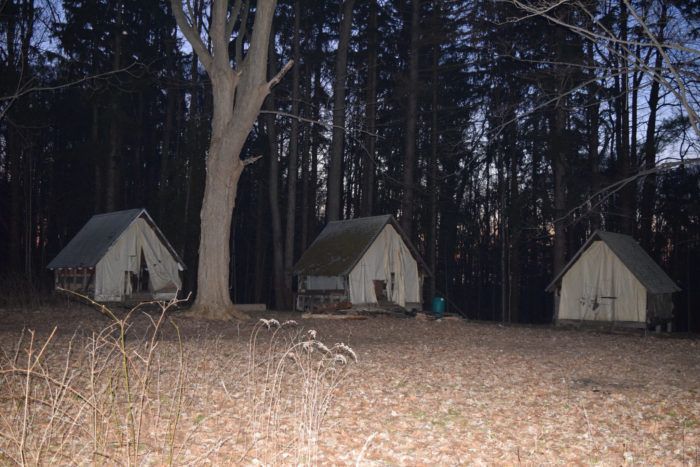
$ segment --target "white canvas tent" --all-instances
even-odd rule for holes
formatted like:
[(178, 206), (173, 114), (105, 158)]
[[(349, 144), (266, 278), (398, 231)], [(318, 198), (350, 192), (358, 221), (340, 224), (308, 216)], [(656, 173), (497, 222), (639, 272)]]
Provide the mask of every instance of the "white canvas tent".
[(56, 286), (86, 294), (98, 302), (118, 302), (149, 299), (166, 300), (174, 298), (182, 285), (179, 272), (184, 270), (185, 265), (144, 208), (94, 215), (48, 266), (54, 272)]
[(371, 304), (390, 303), (417, 310), (421, 307), (423, 278), (430, 273), (424, 262), (391, 215), (384, 215), (329, 223), (295, 265), (294, 272), (298, 277), (299, 288), (296, 304), (298, 310), (309, 309), (324, 303), (346, 301), (356, 304)]
[(671, 294), (680, 290), (633, 238), (625, 235), (601, 231), (596, 231), (548, 286), (546, 290), (555, 293), (555, 320), (559, 323), (576, 321), (609, 322), (640, 327), (671, 320), (673, 305)]

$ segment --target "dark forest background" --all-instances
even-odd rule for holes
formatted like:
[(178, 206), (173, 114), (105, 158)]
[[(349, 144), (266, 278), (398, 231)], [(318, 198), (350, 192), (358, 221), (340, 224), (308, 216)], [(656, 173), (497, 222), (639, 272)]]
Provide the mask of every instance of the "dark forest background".
[[(584, 39), (580, 33), (537, 16), (527, 17), (509, 1), (355, 0), (333, 1), (279, 0), (275, 25), (271, 70), (294, 57), (297, 63), (268, 99), (241, 157), (264, 156), (242, 175), (232, 231), (231, 289), (234, 302), (264, 302), (275, 308), (290, 308), (291, 266), (326, 223), (327, 186), (339, 187), (339, 218), (394, 213), (435, 274), (426, 284), (426, 299), (440, 292), (453, 310), (477, 319), (543, 324), (551, 320), (552, 298), (543, 289), (595, 228), (632, 234), (684, 290), (675, 297), (675, 327), (700, 330), (700, 170), (696, 164), (698, 137), (688, 113), (669, 90), (644, 71), (666, 67), (658, 48), (649, 46), (649, 31), (660, 42), (688, 45), (668, 50), (677, 67), (659, 74), (681, 73), (691, 108), (696, 108), (700, 71), (698, 44), (700, 8), (694, 1), (632, 0), (649, 30), (642, 30), (622, 1), (584, 3), (611, 35)], [(138, 207), (146, 207), (187, 264), (185, 289), (195, 290), (199, 220), (212, 105), (207, 76), (179, 34), (167, 1), (119, 0), (0, 0), (0, 272), (6, 285), (23, 280), (44, 291), (52, 284), (45, 266), (94, 213)], [(552, 12), (570, 24), (593, 31), (590, 17), (565, 4)], [(618, 189), (599, 190), (644, 170), (652, 171)], [(195, 0), (193, 15), (207, 16), (206, 4)], [(329, 170), (332, 157), (338, 157), (340, 170)]]

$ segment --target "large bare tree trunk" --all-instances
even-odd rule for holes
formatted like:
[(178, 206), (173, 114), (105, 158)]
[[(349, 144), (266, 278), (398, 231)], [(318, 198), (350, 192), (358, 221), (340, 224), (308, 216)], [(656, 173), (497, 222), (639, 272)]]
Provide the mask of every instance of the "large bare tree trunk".
[[(439, 141), (438, 128), (438, 70), (440, 50), (440, 45), (437, 39), (434, 39), (432, 54), (431, 75), (431, 146), (430, 153), (428, 183), (428, 191), (430, 195), (430, 210), (426, 248), (427, 263), (432, 272), (428, 280), (428, 288), (427, 292), (429, 301), (436, 294), (436, 264), (438, 209), (438, 188), (437, 184), (438, 168), (438, 145)], [(433, 8), (432, 27), (437, 30), (439, 24), (441, 0), (436, 0)]]
[(374, 214), (375, 167), (376, 127), (377, 72), (378, 24), (377, 4), (376, 0), (370, 0), (369, 11), (368, 38), (367, 88), (366, 99), (366, 144), (365, 165), (363, 175), (362, 205), (361, 216), (370, 216)]
[(121, 139), (119, 126), (116, 115), (117, 111), (116, 106), (112, 106), (112, 112), (109, 130), (109, 147), (107, 161), (106, 186), (105, 203), (105, 208), (107, 212), (113, 211), (117, 210), (119, 193), (119, 158), (119, 148)]
[[(288, 181), (284, 260), (284, 286), (286, 290), (287, 307), (291, 307), (293, 273), (295, 237), (296, 217), (296, 204), (298, 169), (299, 120), (292, 117), (291, 124), (291, 131), (289, 147)], [(300, 0), (295, 0), (294, 7), (293, 57), (294, 63), (300, 64)], [(292, 71), (292, 105), (291, 112), (294, 117), (299, 116), (300, 82), (299, 66), (295, 66)]]
[(554, 237), (552, 267), (552, 275), (555, 276), (563, 269), (566, 263), (566, 198), (566, 187), (565, 183), (566, 173), (566, 157), (565, 142), (563, 141), (566, 116), (566, 112), (562, 105), (564, 104), (559, 104), (554, 111), (552, 126), (550, 130), (552, 139), (551, 150), (551, 159), (554, 181)]
[[(642, 192), (641, 211), (640, 239), (642, 246), (651, 252), (653, 235), (653, 222), (656, 188), (656, 174), (650, 174), (644, 179)], [(658, 80), (653, 80), (648, 100), (649, 114), (646, 131), (646, 137), (644, 147), (644, 170), (653, 169), (656, 165), (656, 123), (660, 97), (660, 84)], [(658, 43), (663, 43), (664, 29), (667, 18), (667, 4), (662, 2), (659, 24)], [(663, 65), (663, 58), (661, 52), (657, 49), (654, 65), (654, 70), (659, 70)]]
[(332, 221), (339, 220), (341, 215), (342, 171), (342, 160), (344, 140), (345, 112), (345, 101), (347, 81), (347, 58), (351, 29), (353, 8), (355, 0), (344, 0), (343, 4), (338, 47), (335, 65), (335, 76), (332, 139), (327, 188), (326, 221)]
[(20, 271), (22, 262), (21, 256), (22, 248), (22, 207), (24, 203), (22, 198), (23, 162), (19, 140), (19, 136), (14, 128), (10, 128), (7, 134), (6, 148), (9, 154), (9, 167), (11, 176), (10, 185), (10, 211), (8, 251), (7, 251), (11, 269), (15, 271)]
[[(11, 126), (7, 129), (5, 144), (7, 172), (3, 174), (9, 184), (10, 208), (7, 250), (3, 252), (9, 260), (10, 270), (19, 271), (21, 259), (20, 255), (21, 249), (21, 227), (19, 221), (21, 217), (21, 193), (20, 188), (21, 158), (19, 151), (18, 138), (15, 134), (15, 129)], [(9, 15), (7, 28), (5, 49), (7, 63), (14, 66), (17, 62), (18, 51), (15, 46), (15, 22), (18, 18), (14, 15)], [(8, 81), (19, 89), (19, 83), (15, 82), (18, 78), (15, 73), (11, 76), (4, 76)], [(10, 108), (7, 113), (11, 116), (14, 109)]]
[[(30, 278), (30, 265), (27, 261), (27, 252), (31, 245), (32, 234), (28, 229), (31, 223), (31, 210), (26, 209), (31, 202), (31, 143), (16, 125), (8, 125), (6, 148), (10, 178), (10, 210), (8, 248), (7, 252), (11, 270), (19, 272), (23, 270), (25, 277)], [(7, 64), (15, 68), (6, 79), (15, 89), (21, 89), (32, 74), (30, 68), (30, 52), (34, 30), (35, 10), (34, 0), (26, 0), (17, 5), (18, 12), (8, 18), (5, 55)], [(22, 112), (16, 103), (9, 111), (11, 117), (20, 116)]]
[(94, 190), (93, 211), (96, 213), (100, 212), (102, 208), (103, 181), (103, 160), (99, 146), (99, 105), (96, 98), (94, 98), (91, 104), (91, 112), (92, 116), (91, 125), (91, 149), (95, 158), (94, 163), (94, 170), (93, 174), (94, 178)]
[[(140, 169), (129, 177), (133, 179), (125, 187), (122, 205), (126, 206), (131, 205), (141, 206), (145, 205), (147, 197), (147, 178)], [(144, 125), (144, 97), (143, 92), (139, 92), (136, 116), (137, 128), (135, 129), (134, 142), (130, 153), (130, 157), (133, 161), (134, 167), (142, 167), (142, 162), (146, 125)], [(157, 136), (153, 135), (154, 130), (152, 128), (149, 137), (155, 140)], [(159, 217), (159, 222), (163, 222), (163, 217)]]
[[(554, 182), (553, 202), (554, 206), (554, 218), (553, 225), (554, 231), (552, 265), (552, 275), (556, 276), (564, 267), (566, 263), (567, 247), (567, 237), (566, 232), (567, 220), (566, 216), (567, 196), (566, 182), (567, 176), (567, 144), (564, 138), (567, 121), (566, 99), (563, 94), (568, 76), (568, 71), (563, 67), (555, 65), (553, 72), (555, 73), (553, 90), (555, 96), (562, 96), (555, 104), (551, 114), (550, 129), (550, 160)], [(565, 39), (563, 30), (557, 28), (555, 36), (555, 46), (558, 56), (563, 56)], [(557, 18), (563, 18), (565, 12), (561, 9), (557, 14)]]
[(287, 309), (285, 294), (283, 242), (282, 237), (282, 224), (279, 203), (279, 146), (274, 113), (274, 93), (271, 93), (265, 102), (264, 106), (267, 112), (264, 116), (268, 141), (269, 166), (268, 179), (268, 193), (270, 208), (270, 215), (272, 236), (274, 309)]
[[(505, 176), (506, 164), (504, 155), (497, 164), (498, 206), (499, 212), (498, 235), (500, 246), (500, 294), (501, 322), (509, 322), (508, 312), (509, 314), (508, 300), (509, 294), (508, 249), (508, 229), (506, 199), (506, 185)], [(505, 152), (502, 147), (496, 150), (500, 152)]]
[[(111, 97), (110, 110), (109, 137), (109, 146), (107, 160), (105, 205), (106, 211), (112, 211), (116, 210), (119, 204), (118, 199), (120, 192), (119, 188), (120, 182), (121, 120), (117, 93), (113, 92)], [(122, 51), (121, 42), (122, 34), (115, 34), (114, 43), (114, 54), (112, 66), (113, 71), (119, 70), (121, 66), (121, 55)], [(123, 16), (122, 15), (123, 4), (118, 1), (117, 8), (117, 25), (121, 24)]]
[(404, 193), (401, 206), (401, 226), (410, 239), (412, 235), (413, 220), (415, 167), (416, 163), (416, 134), (418, 114), (417, 110), (418, 92), (419, 40), (420, 0), (412, 0), (410, 53), (409, 62), (408, 97), (406, 121), (405, 146), (403, 176)]
[[(313, 136), (314, 134), (314, 127), (308, 127), (307, 129), (305, 149), (302, 150), (301, 171), (301, 216), (300, 223), (301, 221), (300, 247), (303, 252), (308, 245), (309, 209), (310, 182), (309, 165), (309, 147), (314, 144)], [(306, 104), (304, 116), (308, 118), (312, 118), (314, 112), (310, 110), (311, 104), (311, 98), (310, 94), (311, 82), (311, 70), (307, 63), (305, 67), (305, 77), (304, 94), (303, 99)]]
[[(232, 302), (229, 287), (230, 240), (231, 224), (239, 180), (246, 163), (239, 158), (241, 150), (267, 95), (291, 64), (284, 67), (280, 73), (268, 81), (266, 76), (269, 40), (272, 20), (276, 4), (276, 0), (259, 0), (256, 5), (255, 19), (246, 56), (233, 70), (230, 63), (229, 47), (232, 32), (237, 22), (243, 3), (237, 0), (231, 7), (227, 0), (214, 0), (211, 6), (211, 21), (207, 30), (212, 48), (210, 52), (197, 31), (196, 20), (185, 15), (182, 0), (171, 0), (174, 15), (181, 30), (204, 66), (211, 80), (213, 99), (213, 112), (210, 147), (207, 155), (205, 188), (201, 214), (201, 231), (199, 251), (198, 284), (197, 296), (190, 313), (193, 316), (212, 319), (246, 318), (245, 314), (236, 310)], [(193, 10), (189, 4), (188, 12)]]
[[(620, 179), (624, 179), (630, 176), (632, 167), (632, 155), (630, 151), (629, 78), (629, 61), (622, 52), (619, 59), (620, 79), (620, 90), (617, 100), (618, 123), (619, 127), (618, 166)], [(630, 183), (620, 191), (619, 213), (620, 217), (620, 229), (623, 233), (631, 235), (634, 230), (634, 211), (635, 183)], [(626, 43), (628, 35), (628, 10), (624, 4), (625, 0), (620, 0), (620, 40)]]
[(265, 264), (267, 256), (268, 229), (266, 212), (264, 200), (265, 192), (264, 185), (260, 184), (257, 189), (257, 207), (255, 249), (255, 261), (254, 274), (252, 278), (253, 300), (257, 303), (265, 302), (266, 298), (263, 294), (263, 288), (266, 269)]
[[(599, 131), (600, 105), (598, 93), (599, 85), (595, 75), (596, 71), (594, 65), (595, 61), (593, 44), (589, 42), (586, 49), (586, 58), (591, 70), (589, 77), (588, 92), (588, 104), (586, 109), (588, 124), (588, 153), (589, 165), (591, 173), (591, 186), (590, 190), (591, 194), (596, 193), (601, 187), (599, 145)], [(601, 216), (599, 207), (592, 207), (590, 214), (590, 225), (593, 230), (598, 230), (601, 226)], [(594, 199), (592, 205), (598, 201)]]
[[(177, 90), (173, 88), (169, 80), (166, 86), (166, 113), (163, 134), (163, 142), (161, 152), (158, 194), (159, 194), (158, 219), (161, 223), (165, 219), (168, 202), (168, 188), (169, 182), (171, 142), (173, 134), (176, 106)], [(171, 79), (175, 78), (174, 60), (175, 54), (175, 36), (169, 40), (170, 51), (168, 61), (169, 72), (172, 74), (168, 77)]]
[[(510, 152), (509, 177), (509, 200), (508, 207), (509, 211), (508, 218), (508, 282), (508, 322), (520, 322), (520, 309), (519, 307), (521, 286), (520, 281), (520, 253), (521, 219), (518, 178), (519, 159), (516, 138), (515, 123), (511, 123), (509, 126), (514, 129), (508, 132), (511, 136), (508, 147)], [(515, 119), (515, 113), (509, 114), (509, 118)]]
[[(301, 240), (302, 249), (305, 250), (309, 245), (313, 236), (317, 220), (318, 171), (318, 159), (319, 147), (322, 143), (322, 136), (317, 125), (312, 125), (310, 129), (310, 139), (311, 143), (310, 158), (310, 169), (306, 171), (307, 175), (307, 179), (305, 185), (306, 191), (302, 194), (303, 200), (303, 208)], [(320, 108), (323, 91), (321, 85), (321, 63), (317, 61), (313, 74), (313, 80), (309, 83), (313, 90), (313, 98), (309, 113), (312, 119), (318, 121), (320, 117)], [(316, 49), (320, 50), (321, 45), (317, 35)]]

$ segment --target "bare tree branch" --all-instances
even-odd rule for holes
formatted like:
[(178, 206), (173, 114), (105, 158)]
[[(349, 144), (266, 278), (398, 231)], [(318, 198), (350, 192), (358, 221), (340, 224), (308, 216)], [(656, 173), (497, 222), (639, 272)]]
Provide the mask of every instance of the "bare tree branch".
[[(529, 17), (541, 17), (557, 25), (564, 27), (586, 39), (596, 43), (603, 42), (611, 54), (627, 60), (631, 59), (634, 67), (658, 82), (677, 99), (687, 114), (695, 134), (700, 138), (700, 119), (697, 111), (691, 104), (691, 99), (682, 76), (673, 62), (667, 51), (672, 49), (700, 57), (700, 50), (675, 43), (661, 43), (648, 26), (645, 21), (627, 0), (623, 0), (625, 5), (646, 36), (647, 41), (638, 41), (618, 38), (613, 31), (600, 22), (598, 18), (581, 3), (567, 0), (557, 0), (553, 2), (543, 1), (533, 5), (520, 0), (507, 0), (527, 14), (523, 17), (511, 19), (513, 23)], [(550, 13), (554, 9), (565, 5), (570, 6), (587, 15), (593, 25), (599, 28), (600, 32), (577, 25)], [(630, 49), (634, 47), (656, 49), (663, 57), (666, 67), (660, 70), (649, 66), (644, 60)], [(671, 73), (671, 81), (664, 75), (664, 70)]]
[(244, 2), (241, 0), (236, 0), (226, 22), (225, 35), (226, 39), (230, 39), (237, 20)]
[[(605, 201), (631, 183), (646, 176), (670, 170), (682, 166), (691, 166), (700, 165), (700, 158), (692, 158), (660, 164), (653, 168), (639, 171), (633, 175), (617, 181), (602, 188), (571, 209), (564, 215), (557, 219), (552, 220), (552, 224), (562, 222), (579, 211), (592, 212)], [(572, 222), (569, 226), (574, 224), (577, 222)], [(596, 197), (600, 199), (595, 201)]]
[[(227, 26), (228, 1), (218, 1), (212, 3), (211, 10), (211, 21), (209, 35), (212, 42), (212, 53), (215, 64), (221, 70), (228, 69), (230, 56), (229, 49), (230, 36), (226, 36)], [(213, 74), (211, 79), (216, 79), (216, 74)]]
[(196, 23), (196, 17), (193, 13), (191, 3), (187, 0), (188, 9), (192, 17), (188, 19), (183, 10), (182, 0), (171, 0), (171, 4), (174, 16), (179, 27), (194, 50), (203, 66), (209, 71), (212, 66), (213, 58), (200, 36), (198, 30), (198, 25)]
[(284, 66), (272, 79), (268, 81), (267, 86), (268, 91), (274, 87), (285, 75), (292, 67), (294, 64), (294, 60), (289, 60)]
[(19, 87), (14, 94), (4, 96), (0, 96), (0, 103), (7, 103), (0, 110), (0, 120), (2, 120), (16, 100), (26, 95), (38, 92), (54, 91), (74, 86), (81, 83), (95, 79), (99, 79), (131, 70), (131, 69), (140, 66), (144, 65), (139, 62), (134, 62), (128, 66), (115, 70), (111, 70), (107, 72), (94, 75), (85, 76), (69, 82), (57, 85), (47, 86), (32, 86), (32, 81), (27, 81), (23, 87)]
[(235, 53), (236, 67), (239, 67), (243, 60), (243, 49), (243, 43), (248, 32), (247, 29), (247, 21), (250, 8), (248, 0), (245, 0), (244, 7), (241, 18), (239, 30), (236, 38), (235, 45)]

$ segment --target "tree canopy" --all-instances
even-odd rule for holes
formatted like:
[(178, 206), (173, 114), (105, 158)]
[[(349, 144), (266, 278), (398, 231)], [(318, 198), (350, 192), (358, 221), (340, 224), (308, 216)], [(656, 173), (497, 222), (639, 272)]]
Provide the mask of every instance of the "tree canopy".
[[(691, 281), (700, 274), (700, 234), (698, 146), (700, 11), (693, 1), (633, 0), (552, 3), (422, 0), (323, 1), (278, 0), (262, 68), (268, 81), (292, 58), (295, 67), (274, 89), (241, 146), (240, 160), (263, 156), (240, 177), (228, 244), (229, 291), (234, 302), (264, 302), (277, 307), (289, 307), (294, 286), (290, 267), (324, 226), (330, 205), (332, 220), (379, 214), (395, 214), (435, 274), (426, 288), (426, 302), (438, 292), (470, 318), (533, 323), (550, 322), (553, 304), (544, 287), (594, 229), (631, 233), (684, 290), (676, 298), (676, 325), (682, 329), (700, 329), (700, 293)], [(212, 14), (210, 1), (192, 0), (184, 10), (203, 41), (192, 47), (179, 30), (169, 1), (7, 0), (0, 10), (0, 275), (22, 276), (36, 285), (51, 283), (45, 266), (93, 213), (146, 206), (187, 264), (185, 288), (196, 292), (202, 208), (215, 109), (222, 104), (213, 89), (217, 82), (196, 49), (210, 51), (218, 45), (202, 30)], [(225, 38), (226, 65), (235, 70), (252, 47), (258, 1), (243, 1), (234, 32)]]

